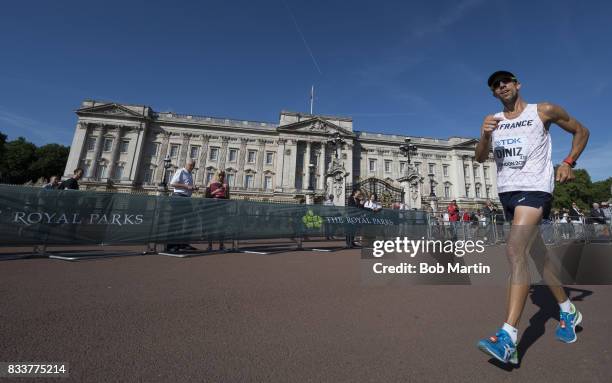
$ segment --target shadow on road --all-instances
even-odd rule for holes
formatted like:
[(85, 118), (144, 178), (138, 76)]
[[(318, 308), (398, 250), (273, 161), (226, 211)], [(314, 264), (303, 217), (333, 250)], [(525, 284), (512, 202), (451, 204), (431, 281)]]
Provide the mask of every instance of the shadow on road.
[[(559, 306), (549, 289), (546, 285), (533, 285), (530, 289), (530, 298), (533, 304), (540, 308), (529, 320), (529, 325), (522, 335), (518, 345), (519, 364), (515, 366), (508, 364), (504, 364), (493, 358), (488, 361), (503, 370), (509, 371), (520, 368), (522, 360), (526, 354), (528, 349), (545, 333), (545, 324), (550, 319), (557, 321), (559, 317)], [(593, 294), (592, 291), (568, 287), (564, 287), (566, 293), (572, 302), (578, 302)], [(576, 326), (576, 333), (582, 331), (581, 326)]]

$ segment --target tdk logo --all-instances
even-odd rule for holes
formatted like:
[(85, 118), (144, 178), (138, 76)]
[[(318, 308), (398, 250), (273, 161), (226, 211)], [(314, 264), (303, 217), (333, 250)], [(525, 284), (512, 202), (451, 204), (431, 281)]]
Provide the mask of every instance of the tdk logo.
[(513, 138), (503, 139), (495, 141), (495, 146), (501, 146), (517, 144), (521, 144), (521, 139), (520, 137), (518, 138)]

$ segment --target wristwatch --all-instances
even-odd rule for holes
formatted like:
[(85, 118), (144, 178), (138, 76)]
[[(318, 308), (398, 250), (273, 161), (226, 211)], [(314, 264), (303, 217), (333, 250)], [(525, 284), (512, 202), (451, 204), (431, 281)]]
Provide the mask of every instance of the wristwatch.
[(577, 164), (575, 160), (574, 160), (570, 157), (566, 157), (562, 162), (568, 165), (572, 168), (575, 168), (576, 164)]

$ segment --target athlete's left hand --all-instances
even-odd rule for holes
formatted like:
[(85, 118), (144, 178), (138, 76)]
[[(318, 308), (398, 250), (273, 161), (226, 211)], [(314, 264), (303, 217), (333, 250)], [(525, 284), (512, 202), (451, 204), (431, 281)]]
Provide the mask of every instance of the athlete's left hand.
[(562, 163), (562, 164), (558, 166), (557, 170), (556, 179), (557, 182), (564, 183), (573, 180), (575, 177), (573, 173), (572, 169), (568, 164)]

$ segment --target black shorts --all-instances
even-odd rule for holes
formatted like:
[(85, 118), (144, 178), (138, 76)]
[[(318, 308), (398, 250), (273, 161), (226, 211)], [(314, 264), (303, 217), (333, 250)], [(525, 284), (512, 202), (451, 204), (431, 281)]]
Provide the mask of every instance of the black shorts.
[(508, 192), (500, 193), (499, 196), (504, 212), (506, 220), (512, 222), (514, 215), (514, 211), (517, 206), (526, 206), (543, 209), (543, 220), (547, 220), (549, 219), (553, 198), (552, 194), (540, 191), (512, 191)]

